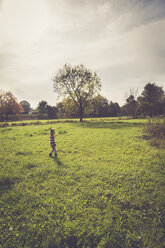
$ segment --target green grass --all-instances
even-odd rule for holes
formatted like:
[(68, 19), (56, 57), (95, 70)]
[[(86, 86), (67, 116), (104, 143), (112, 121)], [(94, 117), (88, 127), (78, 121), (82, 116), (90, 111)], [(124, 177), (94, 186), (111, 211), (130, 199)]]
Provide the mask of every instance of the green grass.
[[(165, 151), (149, 146), (146, 140), (141, 139), (141, 129), (145, 120), (91, 119), (81, 123), (77, 122), (69, 123), (57, 123), (41, 125), (19, 126), (11, 126), (0, 129), (0, 247), (7, 248), (24, 248), (86, 247), (101, 247), (110, 248), (127, 247), (134, 248), (138, 247), (163, 248), (165, 244), (163, 239), (164, 231), (164, 178)], [(52, 158), (48, 156), (51, 149), (49, 143), (49, 130), (53, 126), (58, 134), (56, 138), (58, 158)]]

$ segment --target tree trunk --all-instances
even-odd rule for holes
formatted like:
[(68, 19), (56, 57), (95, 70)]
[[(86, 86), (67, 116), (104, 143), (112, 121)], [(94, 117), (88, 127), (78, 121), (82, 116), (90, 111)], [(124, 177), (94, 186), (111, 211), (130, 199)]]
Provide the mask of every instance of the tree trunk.
[(79, 108), (80, 112), (79, 110), (80, 118), (80, 122), (83, 122), (83, 109), (81, 105), (80, 106), (80, 110)]

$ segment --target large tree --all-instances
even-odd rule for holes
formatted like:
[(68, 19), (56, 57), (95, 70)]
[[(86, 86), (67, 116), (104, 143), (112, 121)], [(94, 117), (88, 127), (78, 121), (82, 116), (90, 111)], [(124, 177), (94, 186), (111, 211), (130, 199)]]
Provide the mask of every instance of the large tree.
[(67, 97), (69, 96), (74, 102), (79, 112), (79, 117), (81, 122), (82, 122), (84, 115), (84, 110), (86, 107), (89, 101), (93, 99), (94, 96), (98, 93), (101, 88), (101, 83), (100, 79), (97, 75), (96, 72), (94, 72), (86, 68), (82, 65), (78, 65), (73, 67), (70, 65), (65, 64), (63, 68), (58, 71), (56, 75), (52, 78), (54, 90), (57, 94), (58, 93), (59, 97)]

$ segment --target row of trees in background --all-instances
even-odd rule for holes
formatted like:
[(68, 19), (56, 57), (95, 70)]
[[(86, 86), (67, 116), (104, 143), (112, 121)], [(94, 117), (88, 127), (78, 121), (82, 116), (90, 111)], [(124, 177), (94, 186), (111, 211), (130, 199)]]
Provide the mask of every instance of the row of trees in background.
[[(145, 86), (143, 91), (140, 96), (136, 96), (137, 92), (132, 90), (131, 90), (129, 95), (126, 99), (126, 103), (120, 107), (118, 103), (116, 102), (109, 101), (104, 97), (100, 95), (95, 96), (94, 98), (88, 101), (88, 103), (84, 109), (84, 117), (107, 117), (128, 116), (137, 117), (141, 116), (144, 117), (149, 116), (151, 117), (165, 114), (165, 94), (162, 88), (153, 83), (153, 84), (149, 83), (145, 85)], [(69, 97), (65, 98), (55, 106), (51, 106), (45, 101), (40, 101), (36, 109), (34, 110), (31, 109), (30, 103), (24, 100), (19, 103), (14, 95), (10, 92), (0, 92), (0, 112), (1, 120), (8, 120), (9, 116), (21, 114), (21, 116), (28, 116), (32, 118), (52, 119), (61, 118), (79, 118), (79, 110), (76, 105), (74, 101)]]
[(32, 111), (29, 103), (25, 100), (18, 103), (16, 97), (10, 92), (0, 92), (0, 120), (4, 119), (8, 120), (9, 115), (13, 115), (24, 114), (24, 118), (30, 113), (32, 118), (47, 118), (51, 119), (58, 118), (79, 118), (81, 122), (84, 117), (104, 117), (127, 116), (137, 117), (138, 116), (149, 117), (165, 114), (165, 94), (162, 87), (157, 86), (155, 83), (150, 83), (146, 84), (140, 96), (137, 97), (136, 91), (131, 90), (130, 93), (126, 99), (126, 102), (121, 108), (117, 102), (110, 102), (104, 97), (100, 95), (101, 85), (101, 81), (96, 73), (86, 68), (82, 65), (72, 66), (67, 64), (61, 69), (60, 69), (52, 79), (54, 91), (57, 93), (60, 98), (64, 99), (55, 106), (51, 106), (45, 101), (40, 101), (35, 111)]
[[(68, 98), (65, 98), (55, 106), (53, 107), (49, 106), (46, 101), (41, 101), (38, 106), (37, 109), (40, 116), (45, 115), (49, 118), (79, 118), (79, 110), (72, 99), (70, 97), (66, 97)], [(87, 117), (97, 117), (120, 116), (121, 114), (121, 109), (118, 103), (108, 102), (108, 100), (104, 97), (100, 95), (98, 95), (90, 101), (88, 103), (84, 109), (83, 108), (84, 116)]]
[(135, 95), (131, 93), (126, 100), (126, 104), (120, 108), (118, 104), (111, 102), (109, 105), (107, 99), (98, 94), (101, 88), (101, 83), (100, 79), (95, 72), (85, 68), (82, 64), (74, 67), (66, 64), (62, 69), (60, 69), (52, 79), (55, 92), (61, 97), (61, 96), (65, 97), (62, 103), (61, 108), (61, 112), (67, 113), (67, 115), (75, 115), (75, 117), (79, 116), (81, 122), (84, 116), (97, 117), (109, 116), (126, 115), (130, 115), (134, 117), (138, 115), (142, 115), (144, 116), (148, 115), (150, 116), (163, 114), (165, 111), (165, 95), (163, 89), (155, 84), (148, 83), (145, 87), (141, 95), (136, 99)]
[[(107, 117), (128, 116), (132, 116), (133, 118), (138, 117), (144, 117), (148, 116), (150, 117), (162, 115), (165, 115), (165, 94), (162, 88), (158, 86), (154, 83), (149, 83), (145, 85), (145, 86), (140, 96), (137, 97), (137, 91), (131, 90), (129, 95), (126, 99), (126, 102), (121, 108), (117, 102), (108, 101), (104, 96), (98, 95), (96, 96), (87, 103), (83, 111), (85, 117)], [(57, 104), (55, 108), (56, 114), (58, 118), (79, 118), (79, 110), (73, 100), (69, 96)]]
[(130, 115), (134, 117), (139, 116), (144, 116), (142, 117), (151, 116), (149, 117), (161, 115), (165, 114), (165, 93), (163, 90), (163, 88), (158, 86), (154, 83), (149, 83), (147, 84), (146, 84), (142, 93), (140, 96), (136, 97), (136, 93), (132, 92), (126, 100), (126, 104), (122, 107), (122, 114), (125, 115)]

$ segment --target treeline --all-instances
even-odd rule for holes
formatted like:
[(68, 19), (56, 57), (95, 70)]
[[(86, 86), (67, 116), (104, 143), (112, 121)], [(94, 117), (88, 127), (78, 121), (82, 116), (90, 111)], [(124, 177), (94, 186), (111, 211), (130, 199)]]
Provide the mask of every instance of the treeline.
[[(147, 116), (151, 117), (156, 116), (165, 115), (165, 93), (162, 87), (157, 86), (155, 83), (149, 83), (145, 85), (145, 86), (140, 96), (136, 97), (136, 91), (131, 90), (130, 93), (126, 99), (126, 103), (122, 106), (121, 106), (116, 102), (109, 101), (104, 97), (100, 95), (96, 96), (90, 101), (88, 103), (84, 109), (84, 117), (109, 117), (128, 116), (132, 116), (133, 118), (138, 117), (147, 117)], [(57, 118), (79, 118), (79, 112), (77, 107), (73, 100), (69, 97), (64, 98), (62, 102), (58, 103), (54, 109)], [(46, 102), (45, 104), (45, 113), (46, 111)]]
[[(52, 118), (79, 118), (79, 111), (74, 101), (69, 97), (65, 98), (54, 107), (48, 106), (46, 101), (41, 101), (38, 106), (37, 110), (39, 113), (40, 117), (42, 117), (42, 115), (47, 115), (47, 117), (51, 119)], [(89, 101), (84, 109), (84, 116), (87, 117), (101, 117), (116, 116), (120, 116), (121, 114), (121, 109), (118, 103), (108, 102), (108, 100), (104, 97), (100, 95), (99, 95), (95, 97), (90, 101)]]
[(141, 95), (136, 98), (134, 94), (130, 94), (128, 98), (126, 99), (126, 103), (122, 108), (122, 114), (125, 115), (129, 115), (133, 117), (140, 116), (144, 117), (148, 116), (151, 117), (155, 116), (164, 115), (165, 113), (165, 93), (162, 87), (157, 86), (155, 83), (149, 83), (145, 85), (144, 89), (141, 94)]
[[(143, 117), (149, 116), (151, 117), (161, 115), (165, 115), (165, 93), (162, 87), (157, 86), (155, 83), (149, 83), (145, 85), (145, 86), (140, 96), (136, 97), (136, 93), (132, 90), (126, 99), (125, 105), (121, 106), (116, 102), (109, 101), (104, 97), (100, 95), (95, 96), (92, 100), (88, 101), (84, 109), (84, 117), (113, 117), (122, 116)], [(55, 106), (51, 106), (45, 101), (40, 101), (36, 109), (32, 109), (29, 102), (25, 100), (19, 103), (14, 95), (10, 91), (6, 92), (0, 91), (0, 120), (2, 121), (6, 120), (29, 119), (46, 119), (69, 118), (79, 118), (79, 111), (74, 101), (69, 97), (65, 98)]]

